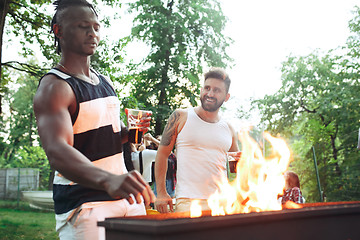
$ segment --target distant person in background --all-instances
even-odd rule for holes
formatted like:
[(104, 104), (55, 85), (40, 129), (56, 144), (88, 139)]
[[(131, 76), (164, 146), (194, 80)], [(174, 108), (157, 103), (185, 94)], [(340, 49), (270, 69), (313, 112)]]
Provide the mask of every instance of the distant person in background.
[(144, 143), (146, 147), (146, 149), (148, 149), (157, 150), (160, 143), (161, 137), (161, 135), (158, 135), (156, 138), (154, 137), (149, 133), (148, 133), (144, 135)]
[[(145, 180), (149, 183), (151, 183), (153, 178), (152, 175), (152, 166), (155, 161), (155, 159), (157, 151), (155, 150), (150, 149), (146, 149), (145, 144), (143, 143), (138, 144), (130, 143), (131, 151), (131, 158), (134, 169), (140, 172)], [(148, 133), (144, 135), (144, 140), (150, 136), (152, 137), (150, 133)]]
[(285, 183), (284, 193), (282, 197), (281, 198), (281, 203), (284, 204), (288, 201), (291, 201), (297, 203), (305, 203), (305, 200), (300, 189), (300, 183), (299, 178), (297, 174), (291, 171), (287, 171), (286, 173), (285, 171), (284, 177), (286, 182)]
[(155, 161), (157, 151), (157, 147), (161, 141), (153, 137), (150, 133), (146, 133), (143, 137), (141, 143), (137, 144), (127, 142), (127, 143), (123, 144), (125, 164), (128, 171), (135, 170), (139, 171), (147, 182), (151, 184), (154, 180), (153, 171), (153, 164)]

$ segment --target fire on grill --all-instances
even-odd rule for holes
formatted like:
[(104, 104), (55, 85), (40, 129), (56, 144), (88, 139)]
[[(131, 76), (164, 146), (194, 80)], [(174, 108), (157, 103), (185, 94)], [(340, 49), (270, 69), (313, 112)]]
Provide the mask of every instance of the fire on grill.
[(256, 142), (249, 135), (247, 131), (243, 131), (239, 133), (239, 138), (242, 144), (242, 154), (237, 166), (237, 174), (235, 180), (230, 182), (224, 177), (223, 181), (219, 184), (219, 190), (208, 198), (208, 204), (211, 210), (211, 214), (214, 216), (242, 213), (266, 211), (271, 210), (282, 210), (281, 204), (277, 199), (278, 195), (282, 193), (285, 185), (285, 180), (283, 174), (288, 168), (290, 160), (290, 151), (283, 139), (273, 137), (267, 133), (264, 134), (265, 139), (271, 143), (273, 151), (271, 155), (266, 158), (263, 156), (262, 151)]
[(285, 184), (283, 173), (287, 170), (290, 160), (290, 152), (284, 140), (273, 137), (267, 133), (263, 136), (272, 144), (272, 154), (265, 159), (258, 144), (245, 132), (241, 132), (239, 136), (242, 146), (242, 154), (237, 166), (237, 176), (231, 183), (225, 178), (219, 184), (219, 190), (209, 197), (208, 202), (211, 211), (204, 211), (193, 201), (190, 213), (174, 213), (122, 218), (110, 218), (97, 224), (106, 228), (106, 240), (119, 239), (219, 239), (265, 239), (349, 239), (353, 240), (360, 239), (360, 202), (332, 203), (304, 204), (288, 204), (284, 206), (284, 210), (277, 198), (283, 191)]

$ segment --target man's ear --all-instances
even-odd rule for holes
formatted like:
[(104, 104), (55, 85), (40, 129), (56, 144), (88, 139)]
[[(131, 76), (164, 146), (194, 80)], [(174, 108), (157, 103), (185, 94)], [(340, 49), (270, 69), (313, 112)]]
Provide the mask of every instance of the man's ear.
[(230, 93), (227, 93), (225, 100), (226, 103), (228, 101), (230, 97)]
[(53, 31), (56, 37), (61, 38), (61, 30), (60, 25), (56, 24), (54, 24), (53, 27)]

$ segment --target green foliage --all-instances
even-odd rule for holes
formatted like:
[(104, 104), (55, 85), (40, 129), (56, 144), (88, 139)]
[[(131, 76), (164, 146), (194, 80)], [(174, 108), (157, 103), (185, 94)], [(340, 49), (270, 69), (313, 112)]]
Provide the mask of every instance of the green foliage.
[[(6, 99), (10, 107), (10, 115), (8, 120), (9, 128), (10, 128), (8, 140), (12, 149), (16, 149), (20, 146), (32, 146), (34, 142), (38, 138), (36, 130), (36, 126), (35, 117), (33, 112), (32, 101), (36, 91), (38, 82), (38, 78), (27, 75), (20, 75), (16, 82), (18, 89), (9, 91), (9, 94)], [(10, 154), (9, 157), (10, 159), (13, 154)], [(9, 152), (13, 152), (9, 148)]]
[(40, 190), (47, 190), (48, 188), (51, 175), (51, 169), (48, 160), (44, 151), (41, 147), (38, 146), (34, 147), (28, 147), (24, 146), (24, 147), (19, 149), (14, 157), (11, 162), (11, 166), (9, 167), (16, 168), (38, 168), (40, 173), (40, 179), (39, 183), (40, 187)]
[[(296, 170), (303, 179), (305, 185), (304, 190), (308, 195), (308, 200), (314, 201), (319, 199), (316, 182), (311, 146), (315, 146), (319, 161), (318, 166), (321, 171), (320, 178), (323, 190), (327, 195), (328, 199), (333, 201), (344, 199), (341, 195), (334, 193), (340, 189), (339, 181), (334, 180), (344, 176), (341, 168), (347, 168), (354, 163), (350, 156), (356, 155), (356, 149), (358, 125), (360, 99), (356, 94), (360, 89), (359, 81), (350, 78), (343, 72), (347, 69), (339, 70), (339, 66), (329, 54), (322, 58), (314, 53), (304, 57), (291, 57), (283, 64), (283, 84), (278, 93), (255, 102), (263, 114), (263, 120), (269, 123), (269, 130), (274, 133), (279, 133), (293, 140), (291, 147), (296, 154), (294, 158)], [(347, 199), (352, 198), (347, 195)]]
[(156, 123), (155, 130), (156, 134), (161, 134), (165, 121), (173, 110), (183, 106), (184, 100), (196, 106), (196, 99), (199, 92), (199, 75), (203, 73), (203, 66), (214, 66), (225, 67), (231, 59), (225, 51), (231, 40), (223, 35), (226, 19), (223, 15), (219, 3), (215, 0), (194, 0), (168, 1), (156, 0), (150, 1), (140, 0), (130, 4), (130, 10), (137, 12), (132, 30), (132, 36), (143, 41), (151, 47), (150, 53), (138, 67), (139, 71), (134, 71), (134, 94), (140, 103), (144, 103), (147, 108), (153, 110)]
[[(354, 59), (358, 59), (360, 56), (360, 11), (360, 7), (356, 6), (353, 12), (354, 14), (354, 18), (349, 22), (349, 26), (350, 30), (353, 34), (349, 37), (347, 42), (350, 56)], [(359, 69), (359, 62), (353, 61), (354, 67), (353, 65), (355, 71)]]
[[(123, 87), (128, 83), (125, 79), (123, 75), (125, 74), (121, 68), (124, 64), (124, 58), (122, 52), (124, 48), (129, 42), (129, 38), (126, 37), (111, 43), (108, 39), (102, 39), (96, 53), (92, 57), (92, 67), (100, 72), (105, 74), (109, 76), (111, 80), (120, 83)], [(120, 94), (122, 92), (122, 88), (117, 88), (117, 90)]]
[(34, 0), (30, 2), (25, 0), (16, 0), (10, 1), (7, 15), (7, 20), (6, 29), (7, 33), (11, 32), (17, 37), (19, 37), (15, 39), (21, 39), (22, 46), (21, 52), (24, 57), (31, 55), (35, 55), (33, 48), (28, 43), (32, 44), (36, 43), (39, 45), (43, 55), (50, 60), (54, 54), (55, 50), (52, 46), (51, 36), (49, 34), (49, 28), (52, 16), (47, 13), (49, 4), (54, 1), (48, 0)]
[(10, 112), (11, 114), (7, 120), (9, 127), (7, 142), (2, 142), (0, 149), (2, 149), (0, 157), (0, 167), (7, 168), (39, 168), (40, 172), (40, 188), (47, 189), (51, 171), (48, 161), (42, 148), (38, 146), (33, 146), (34, 144), (38, 144), (39, 140), (37, 134), (35, 117), (33, 111), (32, 101), (38, 84), (38, 79), (39, 78), (27, 75), (20, 75), (16, 82), (18, 89), (9, 91), (7, 98), (10, 106)]
[(347, 47), (336, 50), (332, 50), (322, 55), (317, 51), (305, 56), (289, 56), (282, 66), (282, 86), (276, 94), (266, 96), (262, 99), (253, 101), (253, 105), (259, 109), (262, 115), (262, 121), (267, 124), (268, 130), (274, 134), (278, 133), (291, 140), (291, 147), (293, 151), (294, 159), (289, 168), (298, 173), (300, 177), (304, 194), (308, 202), (319, 201), (320, 197), (317, 187), (316, 176), (312, 146), (316, 148), (316, 155), (320, 178), (321, 188), (329, 201), (352, 200), (359, 200), (360, 196), (358, 193), (360, 169), (358, 162), (359, 154), (356, 148), (358, 134), (360, 114), (360, 98), (358, 94), (360, 90), (360, 77), (358, 69), (360, 40), (359, 36), (360, 24), (360, 11), (357, 7), (356, 15), (349, 25), (354, 34), (349, 38)]

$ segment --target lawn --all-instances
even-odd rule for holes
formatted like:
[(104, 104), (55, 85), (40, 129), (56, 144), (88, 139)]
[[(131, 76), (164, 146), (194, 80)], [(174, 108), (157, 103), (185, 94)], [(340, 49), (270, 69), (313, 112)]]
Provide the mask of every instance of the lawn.
[(18, 207), (17, 202), (4, 201), (0, 201), (0, 240), (38, 240), (42, 239), (51, 240), (58, 240), (57, 234), (55, 231), (55, 219), (54, 212), (46, 212), (32, 209), (25, 203), (20, 203)]

